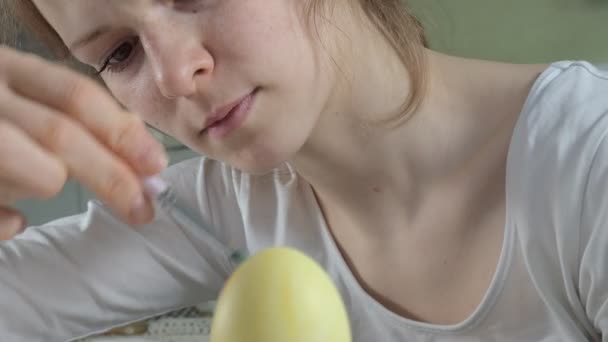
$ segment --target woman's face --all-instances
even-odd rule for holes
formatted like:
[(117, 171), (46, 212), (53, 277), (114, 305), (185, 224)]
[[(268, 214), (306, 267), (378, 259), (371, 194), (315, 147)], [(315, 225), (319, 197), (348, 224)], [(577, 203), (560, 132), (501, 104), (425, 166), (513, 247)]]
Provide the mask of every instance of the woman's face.
[(193, 0), (189, 1), (141, 0), (35, 0), (36, 5), (78, 59), (96, 68), (115, 97), (130, 110), (139, 114), (151, 125), (175, 137), (193, 149), (212, 158), (224, 161), (248, 172), (263, 172), (290, 158), (303, 146), (332, 95), (336, 71), (328, 54), (328, 45), (320, 46), (306, 23), (305, 10), (308, 1), (296, 0)]

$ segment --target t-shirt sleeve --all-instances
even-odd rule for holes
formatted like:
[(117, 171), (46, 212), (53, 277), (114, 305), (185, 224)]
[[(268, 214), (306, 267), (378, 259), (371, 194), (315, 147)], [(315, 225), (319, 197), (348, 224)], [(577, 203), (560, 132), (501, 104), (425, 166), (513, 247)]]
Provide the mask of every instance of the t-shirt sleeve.
[[(216, 298), (231, 270), (217, 240), (211, 241), (203, 236), (189, 236), (168, 218), (159, 213), (154, 223), (134, 229), (118, 220), (98, 202), (90, 202), (86, 214), (60, 220), (41, 227), (31, 228), (14, 240), (0, 243), (0, 341), (55, 342), (64, 341), (100, 332), (118, 325), (140, 320), (154, 315)], [(181, 179), (181, 184), (189, 184), (192, 190), (197, 182), (193, 177), (192, 181)], [(193, 198), (205, 196), (196, 193)], [(200, 172), (192, 171), (193, 176)]]
[(608, 341), (608, 141), (607, 132), (600, 144), (594, 157), (589, 173), (581, 221), (581, 233), (579, 283), (580, 297), (590, 321), (603, 337), (603, 341)]

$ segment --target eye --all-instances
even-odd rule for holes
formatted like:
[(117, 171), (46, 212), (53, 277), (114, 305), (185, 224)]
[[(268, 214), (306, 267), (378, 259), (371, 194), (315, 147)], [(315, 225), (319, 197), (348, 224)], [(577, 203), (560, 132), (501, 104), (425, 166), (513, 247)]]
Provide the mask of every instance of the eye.
[(203, 1), (199, 0), (173, 0), (172, 2), (171, 0), (171, 5), (176, 9), (180, 11), (184, 11), (197, 12), (202, 4)]
[(122, 71), (128, 67), (138, 43), (138, 39), (133, 39), (130, 41), (126, 41), (116, 48), (104, 62), (102, 68), (97, 72), (100, 74), (107, 70), (113, 72), (118, 72)]

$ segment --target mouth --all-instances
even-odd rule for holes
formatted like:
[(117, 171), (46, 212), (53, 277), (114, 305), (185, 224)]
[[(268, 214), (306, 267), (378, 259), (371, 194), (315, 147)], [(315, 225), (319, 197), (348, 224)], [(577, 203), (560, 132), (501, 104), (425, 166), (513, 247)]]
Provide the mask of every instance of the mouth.
[(203, 130), (201, 130), (200, 134), (206, 134), (210, 137), (216, 139), (221, 139), (227, 137), (231, 133), (242, 125), (250, 111), (259, 88), (255, 88), (253, 91), (237, 100), (215, 111), (206, 121)]

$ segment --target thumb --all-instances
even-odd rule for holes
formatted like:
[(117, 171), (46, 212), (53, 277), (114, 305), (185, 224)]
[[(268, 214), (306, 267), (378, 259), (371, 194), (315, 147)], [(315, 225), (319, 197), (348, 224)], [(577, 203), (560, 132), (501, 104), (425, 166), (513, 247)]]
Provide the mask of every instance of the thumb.
[(26, 221), (24, 217), (17, 211), (13, 209), (2, 207), (0, 207), (0, 241), (4, 241), (9, 240), (24, 231), (26, 225)]

